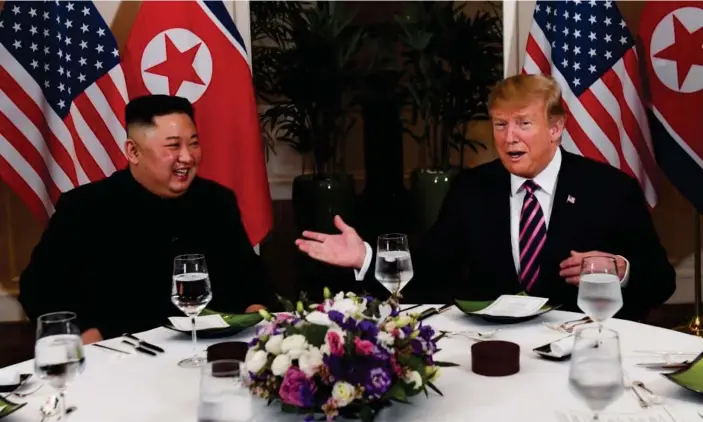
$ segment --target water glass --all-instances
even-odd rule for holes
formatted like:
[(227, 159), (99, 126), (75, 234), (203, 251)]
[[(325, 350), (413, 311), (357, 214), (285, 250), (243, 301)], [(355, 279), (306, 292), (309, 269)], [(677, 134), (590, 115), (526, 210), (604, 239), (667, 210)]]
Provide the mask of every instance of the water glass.
[(593, 420), (599, 420), (599, 414), (624, 393), (624, 374), (622, 366), (619, 336), (617, 332), (609, 329), (592, 327), (594, 328), (583, 328), (576, 332), (572, 354), (569, 376), (569, 385), (572, 392), (585, 401), (590, 410), (594, 413)]
[(623, 307), (623, 300), (620, 281), (615, 258), (606, 256), (585, 257), (582, 262), (577, 303), (580, 309), (602, 328), (603, 322), (613, 317)]
[(37, 376), (55, 389), (59, 394), (59, 419), (64, 419), (66, 414), (65, 391), (70, 383), (84, 370), (85, 358), (80, 331), (76, 323), (76, 314), (72, 312), (55, 312), (42, 315), (38, 318), (36, 336), (34, 365)]
[(242, 362), (237, 360), (216, 360), (205, 364), (202, 368), (198, 409), (198, 422), (249, 422), (254, 420), (252, 405), (253, 405), (252, 394), (242, 382), (241, 377)]
[(396, 233), (398, 234), (385, 234), (378, 237), (377, 242), (377, 247), (375, 271), (375, 277), (393, 296), (397, 296), (401, 291), (413, 277), (413, 269), (407, 236), (408, 235)]
[(197, 347), (196, 318), (212, 299), (212, 292), (205, 257), (199, 254), (178, 255), (174, 260), (172, 292), (171, 297), (172, 303), (191, 319), (192, 325), (193, 356), (180, 361), (178, 365), (182, 367), (198, 367), (203, 365), (206, 361), (204, 357), (198, 356)]

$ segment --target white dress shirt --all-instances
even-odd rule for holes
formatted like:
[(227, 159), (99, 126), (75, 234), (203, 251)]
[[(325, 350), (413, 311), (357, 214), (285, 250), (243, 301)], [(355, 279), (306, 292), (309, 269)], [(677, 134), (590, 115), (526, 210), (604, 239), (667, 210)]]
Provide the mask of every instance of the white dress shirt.
[[(562, 153), (558, 147), (554, 156), (545, 169), (536, 176), (533, 180), (539, 188), (535, 191), (535, 195), (541, 207), (544, 214), (545, 224), (548, 230), (555, 191), (562, 160)], [(525, 194), (525, 191), (522, 185), (528, 179), (512, 174), (511, 173), (510, 212), (510, 224), (512, 252), (515, 267), (518, 274), (520, 273), (519, 250), (519, 226), (520, 216)], [(357, 281), (363, 279), (370, 265), (373, 254), (373, 250), (367, 242), (364, 242), (366, 250), (364, 262), (360, 270), (354, 270)], [(626, 258), (622, 257), (625, 260), (626, 266), (625, 274), (621, 281), (621, 286), (625, 286), (629, 277), (629, 263)]]

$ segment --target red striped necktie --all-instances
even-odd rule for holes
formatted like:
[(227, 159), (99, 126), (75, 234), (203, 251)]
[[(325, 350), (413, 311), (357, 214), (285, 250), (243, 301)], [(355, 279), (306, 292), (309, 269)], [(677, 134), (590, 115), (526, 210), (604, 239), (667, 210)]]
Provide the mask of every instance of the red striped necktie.
[(523, 185), (525, 193), (520, 220), (519, 251), (520, 249), (520, 272), (519, 279), (521, 284), (526, 291), (530, 291), (537, 280), (540, 272), (539, 259), (539, 255), (546, 241), (546, 223), (542, 209), (534, 193), (539, 187), (531, 180), (526, 180)]

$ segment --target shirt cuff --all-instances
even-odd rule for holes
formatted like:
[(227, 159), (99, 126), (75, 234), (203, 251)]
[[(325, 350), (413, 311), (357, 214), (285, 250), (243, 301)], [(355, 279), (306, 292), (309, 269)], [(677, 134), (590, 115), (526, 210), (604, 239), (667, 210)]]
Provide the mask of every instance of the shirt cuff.
[(625, 273), (620, 283), (622, 287), (626, 287), (628, 283), (629, 279), (630, 270), (630, 266), (629, 261), (624, 257), (619, 255), (617, 256), (621, 258), (625, 261), (626, 265)]
[(354, 269), (355, 277), (358, 282), (364, 279), (366, 273), (369, 268), (373, 254), (373, 251), (370, 245), (366, 242), (364, 242), (366, 252), (362, 268), (358, 270)]

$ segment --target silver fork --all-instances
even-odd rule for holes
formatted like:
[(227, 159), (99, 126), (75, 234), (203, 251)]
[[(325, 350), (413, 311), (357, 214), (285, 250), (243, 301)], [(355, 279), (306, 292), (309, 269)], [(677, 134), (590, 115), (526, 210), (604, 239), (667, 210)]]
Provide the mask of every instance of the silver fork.
[(558, 325), (550, 324), (543, 322), (544, 325), (551, 329), (564, 333), (572, 333), (575, 327), (592, 322), (591, 318), (587, 316), (577, 320), (567, 321), (563, 323)]

